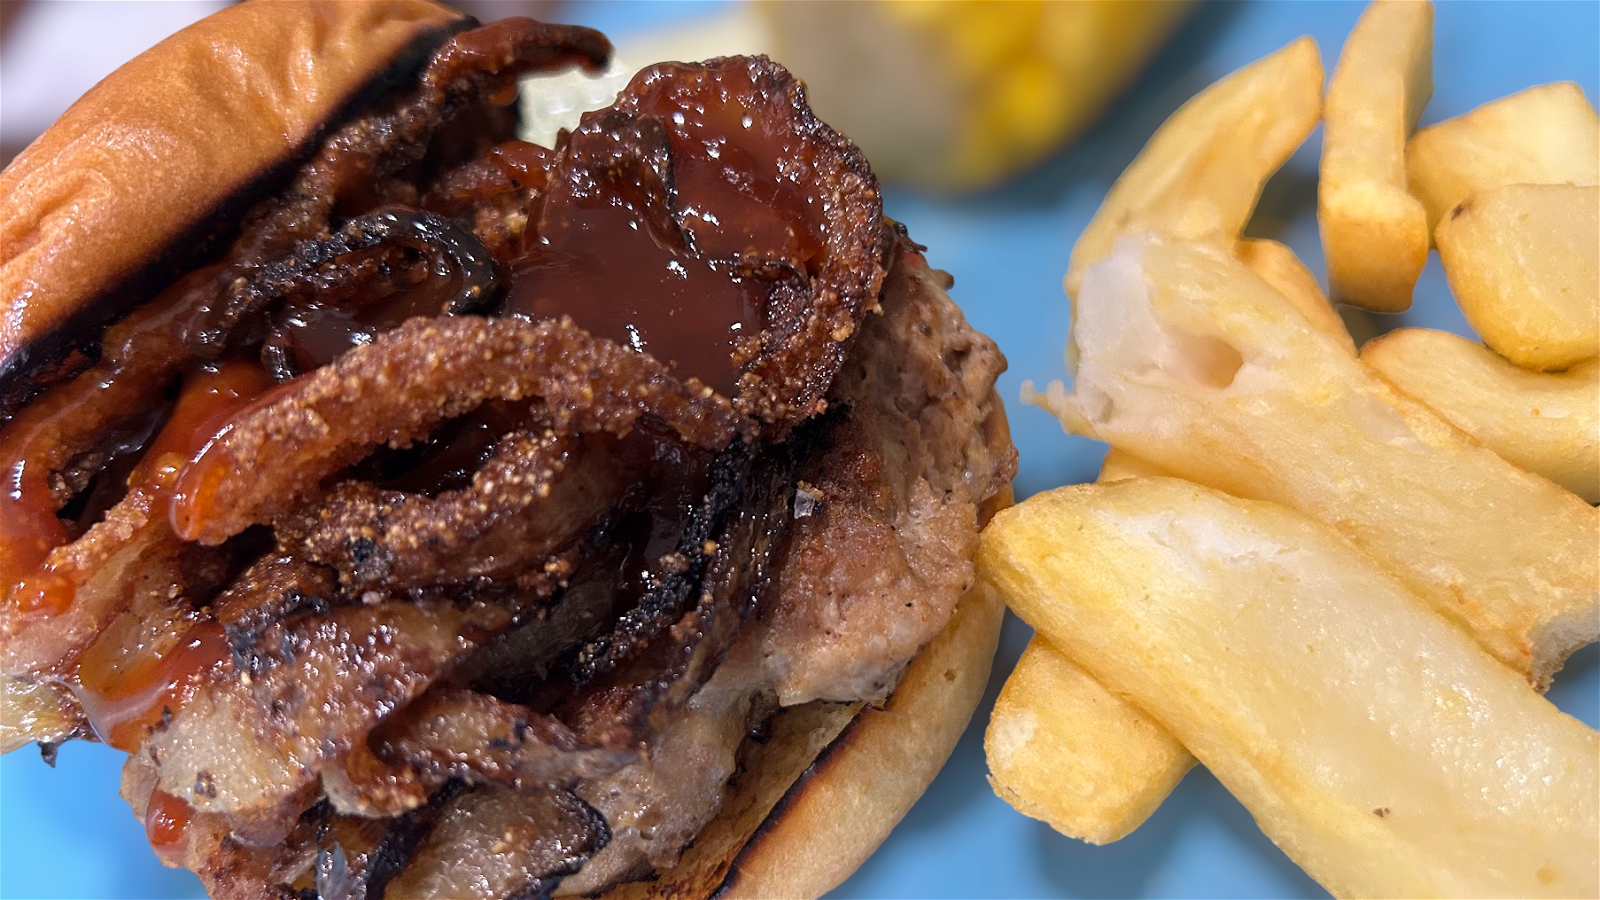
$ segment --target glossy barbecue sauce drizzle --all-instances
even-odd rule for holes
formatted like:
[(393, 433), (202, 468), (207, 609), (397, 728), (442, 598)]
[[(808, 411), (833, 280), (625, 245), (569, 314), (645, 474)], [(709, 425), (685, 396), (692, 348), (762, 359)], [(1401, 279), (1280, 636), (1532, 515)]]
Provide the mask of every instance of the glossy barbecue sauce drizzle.
[(760, 94), (748, 69), (665, 65), (641, 72), (629, 90), (632, 105), (586, 114), (556, 165), (520, 257), (512, 262), (513, 281), (504, 311), (536, 320), (566, 314), (592, 333), (645, 352), (731, 396), (761, 330), (768, 325), (769, 303), (777, 283), (805, 281), (808, 263), (820, 254), (822, 206), (789, 166), (800, 140), (751, 105)]
[(75, 692), (98, 739), (110, 746), (129, 753), (136, 751), (151, 728), (158, 726), (164, 717), (176, 713), (203, 683), (230, 655), (222, 626), (206, 619), (194, 623), (186, 616), (173, 624), (177, 630), (152, 637), (157, 646), (134, 648), (92, 646), (78, 662)]
[[(121, 647), (116, 633), (102, 635), (78, 660), (73, 687), (97, 736), (108, 745), (130, 752), (136, 750), (148, 729), (158, 723), (165, 712), (178, 710), (204, 677), (229, 656), (220, 626), (197, 615), (176, 617), (169, 628), (146, 638), (152, 646)], [(273, 382), (259, 364), (249, 360), (231, 360), (198, 368), (186, 380), (169, 420), (151, 442), (128, 480), (130, 490), (147, 490), (158, 498), (146, 527), (170, 529), (170, 506), (179, 500), (175, 487), (179, 475), (214, 441), (229, 430), (241, 412), (269, 391)]]
[(36, 461), (21, 459), (13, 462), (5, 472), (4, 492), (0, 496), (0, 598), (24, 616), (60, 615), (70, 607), (74, 591), (71, 581), (45, 566), (51, 551), (68, 541), (67, 529), (56, 515), (54, 498), (42, 466)]
[(64, 465), (67, 460), (46, 461), (55, 444), (97, 439), (106, 419), (119, 420), (130, 410), (138, 417), (159, 404), (173, 359), (185, 359), (197, 336), (215, 332), (221, 309), (214, 301), (215, 280), (222, 266), (216, 263), (186, 274), (153, 301), (107, 331), (101, 362), (74, 380), (55, 386), (8, 425), (0, 443), (0, 460), (5, 480), (0, 495), (0, 601), (24, 616), (56, 616), (69, 610), (75, 592), (69, 580), (45, 566), (50, 553), (73, 537), (57, 516), (58, 502), (51, 488), (51, 465)]
[(170, 855), (179, 856), (186, 849), (187, 833), (195, 810), (185, 801), (159, 789), (152, 793), (145, 813), (144, 822), (146, 837), (152, 848), (164, 858)]

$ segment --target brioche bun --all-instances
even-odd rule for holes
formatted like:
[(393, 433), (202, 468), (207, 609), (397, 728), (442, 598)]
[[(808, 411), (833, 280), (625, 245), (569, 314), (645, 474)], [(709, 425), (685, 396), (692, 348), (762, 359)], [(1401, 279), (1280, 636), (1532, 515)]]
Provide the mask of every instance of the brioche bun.
[(199, 21), (137, 56), (90, 90), (0, 173), (0, 292), (9, 306), (0, 323), (0, 416), (26, 389), (25, 381), (75, 349), (93, 346), (107, 324), (149, 298), (229, 236), (238, 218), (258, 200), (281, 189), (295, 168), (329, 129), (421, 67), (433, 50), (471, 21), (454, 9), (425, 0), (345, 3), (241, 3)]

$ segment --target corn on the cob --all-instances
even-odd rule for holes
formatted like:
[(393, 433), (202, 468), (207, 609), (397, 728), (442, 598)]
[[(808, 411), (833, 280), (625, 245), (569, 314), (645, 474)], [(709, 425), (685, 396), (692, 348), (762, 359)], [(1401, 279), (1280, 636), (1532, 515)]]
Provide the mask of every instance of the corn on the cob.
[(813, 3), (773, 0), (757, 5), (768, 26), (773, 55), (807, 81), (813, 106), (824, 119), (861, 144), (881, 174), (938, 190), (980, 189), (1036, 162), (1086, 129), (1175, 29), (1190, 5), (1184, 0), (1034, 0)]

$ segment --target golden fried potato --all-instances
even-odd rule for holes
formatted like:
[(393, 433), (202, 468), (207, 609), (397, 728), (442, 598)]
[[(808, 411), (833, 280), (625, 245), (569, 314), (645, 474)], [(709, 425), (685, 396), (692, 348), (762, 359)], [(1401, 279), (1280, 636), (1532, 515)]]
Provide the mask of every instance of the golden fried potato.
[(1290, 248), (1278, 242), (1266, 239), (1241, 239), (1235, 244), (1234, 254), (1260, 277), (1291, 302), (1305, 317), (1312, 326), (1346, 347), (1353, 356), (1356, 352), (1356, 346), (1340, 315), (1322, 291), (1315, 277)]
[[(1133, 831), (1156, 809), (1194, 763), (1192, 755), (1144, 713), (1106, 689), (1043, 638), (1033, 638), (999, 695), (985, 738), (991, 784), (997, 795), (1024, 814), (1044, 821), (1063, 834), (1095, 844), (1115, 842)], [(1104, 458), (1099, 478), (1101, 482), (1164, 473), (1113, 447)]]
[(1516, 183), (1593, 185), (1600, 182), (1600, 120), (1579, 87), (1569, 81), (1532, 87), (1481, 106), (1464, 115), (1419, 130), (1407, 145), (1406, 162), (1410, 191), (1426, 206), (1430, 231), (1457, 205), (1476, 192)]
[(980, 538), (979, 572), (1021, 616), (1092, 674), (1168, 728), (1252, 813), (1265, 833), (1326, 889), (1340, 897), (1596, 896), (1600, 882), (1600, 742), (1595, 731), (1546, 702), (1337, 533), (1312, 519), (1273, 504), (1240, 500), (1175, 479), (1146, 478), (1042, 493), (997, 516)]
[(1110, 447), (1103, 459), (1097, 481), (1103, 483), (1136, 477), (1159, 476), (1170, 476), (1171, 473), (1116, 447)]
[(1535, 373), (1524, 370), (1480, 344), (1450, 333), (1423, 329), (1401, 329), (1369, 342), (1362, 348), (1361, 359), (1403, 390), (1504, 458), (1563, 486), (1592, 503), (1600, 503), (1600, 361), (1592, 360), (1560, 373)]
[(991, 784), (997, 795), (1024, 814), (1043, 821), (1065, 835), (1098, 845), (1116, 841), (1135, 830), (1161, 803), (1196, 761), (1180, 743), (1141, 711), (1108, 690), (1040, 636), (1034, 636), (1002, 689), (984, 737)]
[(1435, 238), (1448, 282), (1462, 312), (1487, 345), (1526, 369), (1559, 370), (1600, 355), (1600, 186), (1516, 184), (1483, 191), (1463, 200), (1439, 225)]
[(1426, 261), (1431, 240), (1425, 207), (1407, 191), (1405, 144), (1432, 93), (1433, 5), (1425, 0), (1373, 0), (1346, 39), (1327, 91), (1318, 195), (1318, 220), (1329, 277), (1329, 292), (1335, 300), (1378, 312), (1397, 313), (1410, 308), (1413, 289)]
[(1072, 250), (1066, 281), (1068, 295), (1075, 298), (1084, 270), (1109, 254), (1117, 237), (1126, 232), (1150, 230), (1230, 247), (1250, 218), (1265, 183), (1315, 128), (1321, 114), (1324, 73), (1316, 43), (1304, 36), (1276, 52), (1225, 77), (1191, 99), (1163, 124), (1114, 185)]
[(1600, 515), (1575, 495), (1500, 458), (1377, 375), (1324, 335), (1309, 329), (1277, 292), (1227, 253), (1151, 235), (1125, 237), (1114, 255), (1087, 273), (1077, 306), (1072, 393), (1056, 382), (1044, 397), (1025, 386), (1025, 398), (1052, 411), (1072, 433), (1103, 440), (1185, 478), (1238, 495), (1282, 503), (1336, 527), (1440, 612), (1469, 628), (1487, 650), (1543, 688), (1571, 651), (1595, 639), (1600, 629)]

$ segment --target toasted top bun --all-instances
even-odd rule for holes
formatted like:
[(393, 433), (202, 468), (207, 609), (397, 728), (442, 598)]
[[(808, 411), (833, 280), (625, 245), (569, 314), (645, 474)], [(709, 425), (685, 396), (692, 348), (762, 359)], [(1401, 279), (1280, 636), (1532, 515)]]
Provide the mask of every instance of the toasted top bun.
[(203, 19), (166, 39), (120, 68), (79, 99), (46, 133), (20, 154), (0, 176), (0, 300), (8, 313), (0, 319), (0, 394), (13, 393), (17, 383), (78, 345), (95, 340), (105, 325), (144, 300), (186, 268), (253, 203), (276, 190), (317, 139), (377, 93), (420, 68), (430, 53), (470, 20), (454, 9), (426, 0), (382, 2), (325, 2), (243, 3)]

